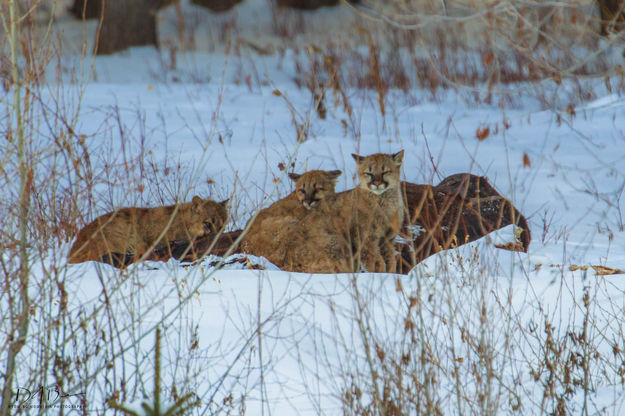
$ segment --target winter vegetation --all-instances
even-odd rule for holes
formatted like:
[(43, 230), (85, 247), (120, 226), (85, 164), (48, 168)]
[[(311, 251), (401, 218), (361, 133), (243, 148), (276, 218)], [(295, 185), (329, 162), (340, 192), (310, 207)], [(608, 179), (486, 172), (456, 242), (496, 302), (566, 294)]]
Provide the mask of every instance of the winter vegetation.
[[(618, 0), (391, 0), (387, 1), (203, 0), (156, 1), (0, 0), (0, 190), (0, 390), (0, 415), (183, 415), (275, 414), (376, 415), (623, 414), (625, 398), (625, 2)], [(122, 269), (96, 261), (68, 264), (68, 254), (79, 230), (99, 216), (126, 207), (155, 207), (192, 202), (195, 196), (229, 202), (225, 231), (243, 229), (256, 212), (293, 191), (289, 173), (313, 170), (341, 170), (335, 190), (348, 190), (359, 184), (353, 154), (394, 153), (404, 150), (401, 180), (432, 186), (461, 171), (484, 177), (527, 218), (532, 237), (528, 252), (503, 250), (519, 233), (510, 225), (480, 239), (427, 257), (407, 274), (375, 273), (312, 274), (283, 271), (262, 257), (227, 253), (194, 261), (140, 261)]]

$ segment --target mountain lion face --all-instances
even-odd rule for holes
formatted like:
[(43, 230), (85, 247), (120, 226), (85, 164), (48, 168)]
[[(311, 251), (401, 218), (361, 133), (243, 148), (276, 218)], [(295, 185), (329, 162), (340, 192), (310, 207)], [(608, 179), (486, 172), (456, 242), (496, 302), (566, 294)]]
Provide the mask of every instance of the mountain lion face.
[[(195, 196), (192, 201), (188, 216), (188, 222), (194, 225), (197, 230), (196, 236), (203, 236), (210, 233), (217, 233), (227, 221), (228, 217), (227, 207), (229, 200), (225, 200), (221, 202), (217, 202), (210, 199), (203, 199), (197, 196)], [(183, 214), (184, 210), (180, 212)]]
[(379, 153), (364, 157), (356, 154), (352, 154), (357, 164), (357, 168), (360, 181), (360, 187), (372, 192), (378, 196), (390, 189), (398, 186), (400, 181), (400, 170), (403, 159), (404, 150), (394, 154), (385, 154)]
[(310, 210), (322, 200), (328, 196), (334, 194), (336, 181), (342, 172), (339, 170), (328, 171), (318, 170), (314, 170), (302, 174), (290, 173), (289, 178), (295, 182), (295, 189), (296, 197), (306, 209)]

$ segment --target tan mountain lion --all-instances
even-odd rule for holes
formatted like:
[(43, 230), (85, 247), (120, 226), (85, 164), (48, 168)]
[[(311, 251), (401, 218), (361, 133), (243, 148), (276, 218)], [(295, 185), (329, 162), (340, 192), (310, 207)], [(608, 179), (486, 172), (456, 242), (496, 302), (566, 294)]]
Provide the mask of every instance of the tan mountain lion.
[(227, 220), (227, 200), (219, 203), (209, 199), (205, 199), (195, 196), (190, 203), (150, 208), (123, 208), (100, 216), (80, 230), (68, 256), (68, 263), (78, 263), (92, 260), (124, 265), (139, 260), (145, 253), (156, 245), (164, 245), (177, 240), (186, 240), (190, 241), (208, 234), (218, 232)]
[(247, 232), (241, 242), (240, 246), (244, 252), (269, 258), (283, 256), (284, 244), (282, 231), (285, 227), (295, 224), (299, 221), (324, 199), (335, 193), (335, 187), (337, 179), (341, 174), (340, 170), (325, 171), (321, 170), (313, 170), (302, 174), (290, 173), (289, 178), (295, 182), (295, 189), (292, 193), (259, 212), (246, 226)]
[(363, 269), (372, 272), (395, 272), (396, 264), (394, 240), (403, 222), (404, 210), (403, 198), (400, 186), (400, 171), (403, 159), (403, 150), (394, 154), (375, 154), (365, 157), (353, 154), (357, 167), (360, 184), (357, 188), (328, 197), (319, 203), (318, 207), (296, 224), (281, 230), (281, 240), (287, 242), (284, 257), (281, 252), (267, 258), (285, 270), (313, 273), (359, 272)]

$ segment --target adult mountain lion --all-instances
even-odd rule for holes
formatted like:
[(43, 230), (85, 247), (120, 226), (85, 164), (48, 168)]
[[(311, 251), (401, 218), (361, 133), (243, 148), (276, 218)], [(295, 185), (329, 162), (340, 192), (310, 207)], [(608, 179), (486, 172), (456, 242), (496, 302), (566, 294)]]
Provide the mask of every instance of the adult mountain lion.
[(370, 272), (395, 272), (396, 264), (394, 240), (403, 222), (404, 210), (403, 198), (400, 186), (400, 172), (403, 156), (403, 150), (394, 154), (375, 154), (364, 157), (354, 154), (352, 155), (356, 162), (360, 184), (357, 188), (327, 197), (313, 210), (298, 223), (280, 230), (281, 240), (287, 242), (284, 257), (274, 256), (267, 258), (285, 270), (313, 273), (359, 272), (364, 269)]

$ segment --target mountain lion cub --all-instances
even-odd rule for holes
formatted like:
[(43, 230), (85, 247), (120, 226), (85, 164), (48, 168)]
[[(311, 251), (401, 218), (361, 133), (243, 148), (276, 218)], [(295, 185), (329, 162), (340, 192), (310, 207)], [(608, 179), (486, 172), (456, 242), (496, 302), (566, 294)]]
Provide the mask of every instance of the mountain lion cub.
[(157, 244), (168, 244), (176, 240), (193, 240), (211, 233), (217, 233), (226, 221), (228, 216), (226, 207), (228, 200), (219, 203), (209, 199), (205, 199), (195, 196), (190, 203), (150, 208), (122, 208), (98, 217), (79, 231), (76, 241), (70, 250), (68, 257), (68, 263), (78, 263), (92, 260), (124, 265), (138, 260), (151, 248)]
[(357, 188), (328, 197), (298, 223), (280, 231), (286, 237), (282, 240), (288, 242), (285, 257), (268, 259), (285, 270), (314, 273), (360, 272), (363, 268), (370, 272), (394, 272), (396, 267), (394, 240), (403, 222), (404, 207), (400, 184), (400, 170), (403, 159), (403, 150), (394, 154), (375, 154), (365, 157), (353, 154), (357, 167), (360, 184)]
[(315, 170), (300, 174), (290, 173), (289, 177), (295, 184), (295, 189), (291, 194), (259, 212), (253, 220), (253, 222), (246, 225), (247, 232), (240, 245), (244, 252), (272, 259), (276, 257), (284, 256), (284, 244), (289, 241), (283, 241), (281, 232), (285, 227), (296, 223), (300, 220), (314, 207), (327, 197), (334, 194), (336, 181), (342, 172), (338, 170), (328, 171)]

